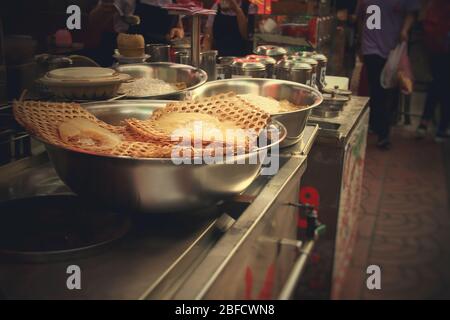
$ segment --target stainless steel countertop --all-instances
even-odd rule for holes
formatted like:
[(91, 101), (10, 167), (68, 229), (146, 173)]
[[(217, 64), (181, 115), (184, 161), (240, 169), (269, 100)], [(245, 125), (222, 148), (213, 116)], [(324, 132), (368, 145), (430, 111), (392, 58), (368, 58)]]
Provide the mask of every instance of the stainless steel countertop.
[(347, 137), (349, 137), (354, 127), (355, 123), (358, 123), (358, 119), (362, 116), (364, 112), (369, 106), (369, 97), (352, 96), (351, 99), (338, 116), (333, 118), (322, 118), (311, 115), (308, 122), (311, 124), (318, 124), (320, 128), (318, 140), (322, 143), (341, 143), (345, 141)]
[[(210, 215), (201, 219), (192, 212), (185, 215), (169, 216), (155, 216), (139, 219), (132, 230), (124, 238), (95, 254), (82, 258), (75, 258), (57, 262), (41, 263), (29, 263), (0, 260), (0, 294), (7, 298), (26, 299), (131, 299), (187, 297), (194, 298), (199, 297), (216, 271), (233, 252), (233, 247), (243, 236), (245, 232), (260, 221), (271, 204), (279, 188), (285, 184), (293, 174), (306, 168), (306, 158), (319, 129), (315, 126), (309, 126), (305, 129), (303, 141), (292, 147), (281, 152), (279, 173), (272, 177), (259, 177), (241, 197), (249, 197), (253, 199), (251, 205), (246, 209), (237, 210), (229, 215), (215, 207), (209, 209)], [(35, 194), (66, 194), (70, 192), (57, 177), (51, 165), (44, 155), (33, 159), (35, 163), (20, 161), (0, 169), (0, 201), (12, 198), (18, 198)], [(68, 290), (66, 286), (67, 275), (66, 270), (69, 265), (79, 265), (82, 273), (82, 290)], [(185, 288), (188, 283), (195, 283), (196, 287), (190, 292), (177, 292), (181, 287)], [(30, 188), (30, 184), (36, 188)]]

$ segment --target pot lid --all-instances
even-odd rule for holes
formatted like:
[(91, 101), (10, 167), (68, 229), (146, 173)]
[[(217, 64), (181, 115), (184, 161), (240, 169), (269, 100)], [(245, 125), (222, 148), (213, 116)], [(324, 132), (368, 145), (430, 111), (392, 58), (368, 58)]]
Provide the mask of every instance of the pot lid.
[(291, 70), (312, 70), (312, 66), (309, 64), (301, 62), (296, 62), (291, 65)]
[(328, 60), (328, 59), (325, 55), (321, 54), (315, 54), (310, 56), (311, 58), (320, 62), (327, 62)]
[(301, 58), (297, 60), (300, 62), (301, 62), (309, 64), (312, 66), (316, 66), (318, 65), (318, 61), (314, 59), (310, 58)]
[(255, 51), (256, 54), (259, 55), (263, 55), (272, 57), (273, 56), (287, 55), (287, 51), (285, 48), (277, 46), (268, 45), (264, 45), (262, 46), (258, 46)]
[(338, 86), (333, 87), (335, 88), (324, 88), (322, 89), (323, 93), (329, 94), (333, 94), (341, 96), (345, 96), (350, 97), (352, 94), (352, 92), (348, 90), (341, 89), (340, 90)]
[(286, 59), (282, 59), (276, 64), (276, 68), (284, 69), (288, 71), (295, 62), (294, 60)]
[(89, 67), (76, 67), (72, 68), (63, 68), (52, 70), (39, 80), (46, 85), (63, 86), (92, 85), (106, 85), (116, 83), (121, 83), (129, 80), (133, 77), (124, 73), (120, 73), (112, 69), (107, 68)]
[(248, 60), (260, 62), (267, 65), (274, 65), (276, 64), (276, 60), (273, 58), (269, 56), (259, 55), (248, 55), (247, 57), (246, 55), (246, 60)]
[(236, 59), (232, 64), (232, 68), (241, 69), (239, 70), (248, 71), (262, 71), (266, 69), (265, 65), (263, 63), (255, 61), (242, 59)]
[(350, 100), (350, 97), (346, 96), (337, 95), (333, 94), (329, 94), (325, 93), (324, 95), (323, 93), (323, 100), (325, 103), (334, 104), (344, 104)]
[(92, 80), (92, 79), (96, 80), (102, 78), (106, 78), (114, 76), (117, 72), (114, 70), (109, 68), (89, 67), (73, 67), (71, 68), (62, 68), (53, 70), (48, 72), (47, 76), (48, 78), (64, 80)]
[(218, 58), (219, 63), (223, 65), (231, 65), (236, 58), (237, 60), (237, 57), (233, 56), (223, 56)]
[(310, 57), (316, 54), (315, 52), (307, 51), (300, 51), (295, 53), (295, 56), (307, 58), (308, 57)]

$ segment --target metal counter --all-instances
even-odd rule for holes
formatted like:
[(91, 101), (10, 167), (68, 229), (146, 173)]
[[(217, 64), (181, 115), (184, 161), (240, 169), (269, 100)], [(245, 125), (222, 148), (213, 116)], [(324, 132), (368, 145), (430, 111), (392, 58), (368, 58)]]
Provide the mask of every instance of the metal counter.
[[(37, 258), (32, 262), (0, 255), (0, 296), (13, 299), (216, 299), (289, 298), (309, 252), (313, 247), (314, 241), (302, 242), (297, 239), (296, 222), (299, 210), (291, 202), (297, 203), (299, 182), (306, 168), (306, 159), (318, 132), (318, 126), (307, 126), (303, 140), (296, 145), (280, 153), (280, 171), (273, 177), (259, 177), (244, 194), (206, 210), (209, 215), (197, 215), (193, 212), (188, 212), (184, 215), (133, 216), (131, 229), (124, 237), (94, 250), (73, 254), (55, 255), (56, 259)], [(0, 201), (50, 195), (57, 197), (72, 195), (59, 179), (45, 154), (16, 162), (0, 168)], [(81, 269), (81, 290), (68, 290), (67, 283), (69, 276), (67, 268), (74, 265)], [(0, 216), (10, 214), (14, 212), (1, 212)], [(268, 280), (273, 284), (267, 289)]]
[(308, 168), (303, 178), (300, 193), (300, 201), (306, 201), (317, 207), (320, 221), (327, 225), (327, 233), (315, 247), (316, 263), (308, 267), (297, 294), (299, 298), (311, 298), (338, 299), (349, 265), (355, 241), (357, 226), (357, 222), (360, 206), (369, 115), (368, 98), (364, 97), (352, 97), (338, 117), (325, 119), (311, 116), (309, 122), (320, 125), (318, 138), (308, 157)]

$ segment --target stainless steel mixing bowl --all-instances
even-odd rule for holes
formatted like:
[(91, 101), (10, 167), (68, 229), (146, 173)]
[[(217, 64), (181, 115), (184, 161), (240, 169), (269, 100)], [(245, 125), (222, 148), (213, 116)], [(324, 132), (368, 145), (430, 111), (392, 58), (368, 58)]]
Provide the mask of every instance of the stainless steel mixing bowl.
[[(257, 150), (258, 161), (242, 164), (190, 164), (175, 165), (171, 159), (140, 159), (124, 157), (103, 156), (69, 150), (57, 146), (46, 144), (46, 149), (59, 177), (77, 194), (93, 199), (112, 208), (130, 213), (173, 212), (192, 210), (212, 205), (218, 201), (243, 192), (254, 180), (260, 172), (267, 148)], [(153, 111), (164, 106), (169, 101), (133, 100), (121, 100), (123, 101), (98, 102), (83, 104), (86, 109), (100, 119), (111, 124), (119, 124), (123, 119), (130, 118), (147, 119)], [(286, 135), (286, 129), (278, 123), (280, 131), (280, 139), (268, 147), (279, 144)], [(248, 160), (254, 153), (242, 155), (240, 159)]]
[(191, 98), (195, 98), (206, 97), (221, 93), (232, 92), (239, 94), (255, 94), (267, 97), (271, 97), (277, 100), (287, 100), (296, 105), (307, 105), (308, 107), (294, 111), (275, 114), (271, 116), (283, 124), (287, 130), (287, 138), (282, 142), (281, 147), (291, 146), (301, 140), (311, 110), (321, 104), (323, 100), (321, 93), (317, 90), (305, 85), (289, 81), (271, 79), (249, 78), (240, 78), (238, 79), (228, 79), (209, 82), (202, 86), (192, 91)]
[(148, 77), (161, 80), (170, 83), (175, 83), (184, 82), (188, 88), (168, 94), (149, 96), (126, 96), (129, 98), (141, 98), (171, 100), (183, 100), (188, 95), (190, 91), (203, 85), (207, 81), (208, 76), (204, 70), (187, 65), (178, 64), (163, 62), (154, 62), (156, 63), (138, 64), (131, 64), (119, 65), (114, 68), (119, 72), (127, 74), (135, 78), (139, 78)]

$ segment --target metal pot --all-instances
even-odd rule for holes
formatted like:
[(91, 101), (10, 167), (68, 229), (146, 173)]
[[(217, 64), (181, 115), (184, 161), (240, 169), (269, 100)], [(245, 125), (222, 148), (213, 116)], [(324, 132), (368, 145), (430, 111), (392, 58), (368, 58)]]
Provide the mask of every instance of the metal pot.
[(328, 59), (325, 55), (321, 54), (315, 54), (310, 57), (318, 62), (317, 75), (317, 85), (320, 91), (321, 90), (326, 87), (326, 74)]
[[(103, 156), (65, 149), (57, 146), (46, 144), (46, 148), (57, 173), (63, 182), (67, 184), (78, 195), (89, 198), (117, 210), (128, 213), (171, 213), (197, 209), (213, 205), (219, 201), (243, 192), (258, 176), (268, 148), (279, 143), (285, 135), (284, 127), (278, 124), (278, 128), (281, 130), (280, 139), (265, 149), (260, 149), (251, 154), (236, 156), (234, 163), (203, 164), (199, 165), (189, 164), (175, 165), (171, 159), (137, 159), (125, 157)], [(137, 100), (123, 101), (88, 103), (82, 106), (100, 119), (111, 124), (118, 124), (126, 118), (148, 119), (149, 115), (165, 105), (168, 101)], [(254, 163), (247, 160), (253, 156), (259, 156)], [(244, 165), (237, 163), (238, 158), (246, 160)]]
[(287, 53), (287, 51), (285, 48), (277, 46), (269, 45), (263, 45), (257, 47), (254, 52), (255, 54), (264, 56), (268, 56), (273, 58), (277, 61), (282, 60)]
[[(146, 98), (176, 100), (183, 100), (188, 95), (190, 91), (204, 84), (207, 80), (207, 75), (205, 71), (188, 65), (161, 62), (159, 63), (137, 64), (120, 65), (115, 68), (118, 72), (130, 75), (134, 78), (148, 77), (161, 80), (170, 83), (182, 82), (186, 83), (187, 88), (173, 93), (150, 97), (145, 97)], [(145, 98), (143, 97), (137, 97), (140, 98)]]
[(207, 97), (221, 93), (234, 92), (238, 94), (255, 94), (267, 97), (271, 97), (277, 100), (287, 100), (296, 105), (308, 105), (308, 107), (288, 112), (273, 114), (272, 118), (282, 123), (287, 128), (287, 138), (281, 143), (281, 147), (291, 146), (301, 140), (308, 118), (312, 109), (313, 109), (322, 103), (322, 96), (320, 92), (308, 86), (294, 82), (272, 79), (261, 79), (243, 78), (241, 79), (233, 79), (213, 81), (206, 84), (192, 91), (192, 98)]
[(308, 51), (299, 51), (295, 53), (295, 57), (296, 56), (303, 58), (307, 58), (311, 57), (316, 54), (316, 52)]
[(150, 55), (150, 61), (153, 62), (170, 62), (170, 45), (162, 44), (148, 44), (145, 46), (145, 50), (148, 55)]
[(210, 51), (205, 51), (200, 53), (200, 68), (206, 72), (208, 76), (208, 81), (212, 81), (217, 79), (216, 66), (216, 62), (218, 51), (214, 50), (208, 50)]
[(293, 60), (289, 60), (283, 59), (279, 61), (278, 61), (275, 67), (275, 77), (276, 79), (285, 80), (289, 80), (290, 76), (290, 69), (294, 62)]
[(223, 57), (219, 57), (218, 60), (219, 64), (223, 67), (223, 74), (225, 79), (230, 79), (232, 76), (232, 70), (231, 66), (235, 59), (237, 59), (237, 57), (231, 56), (225, 56)]
[(311, 86), (315, 88), (317, 88), (317, 78), (318, 68), (318, 64), (317, 60), (310, 58), (298, 58), (297, 61), (311, 65), (312, 69), (311, 74)]
[(325, 106), (329, 106), (337, 109), (340, 111), (342, 111), (347, 103), (350, 99), (350, 97), (348, 96), (338, 95), (334, 93), (328, 94), (326, 93), (322, 95), (324, 99), (322, 105)]
[(232, 78), (240, 78), (244, 77), (259, 78), (266, 78), (267, 76), (266, 67), (263, 63), (249, 60), (241, 59), (237, 59), (231, 64), (232, 72)]
[(266, 67), (266, 71), (267, 77), (268, 79), (274, 78), (274, 71), (276, 63), (276, 60), (273, 58), (268, 56), (254, 55), (247, 55), (245, 59), (247, 60), (259, 62), (263, 63)]
[(307, 85), (311, 85), (311, 79), (312, 69), (311, 65), (304, 63), (299, 62), (295, 62), (291, 67), (289, 72), (290, 76), (288, 80), (300, 83)]
[(294, 60), (281, 60), (276, 67), (276, 78), (283, 80), (293, 81), (307, 85), (311, 85), (311, 78), (312, 68), (309, 64), (298, 62)]

